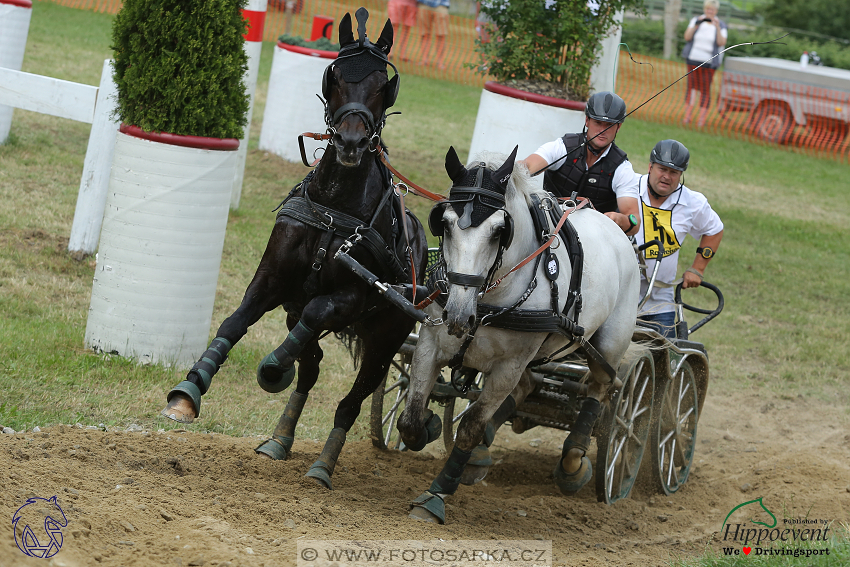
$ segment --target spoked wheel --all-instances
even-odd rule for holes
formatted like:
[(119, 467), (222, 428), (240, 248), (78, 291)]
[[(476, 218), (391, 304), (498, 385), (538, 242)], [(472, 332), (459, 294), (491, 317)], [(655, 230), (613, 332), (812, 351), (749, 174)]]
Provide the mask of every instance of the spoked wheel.
[(410, 370), (412, 359), (412, 348), (407, 349), (407, 343), (394, 359), (390, 370), (381, 385), (372, 395), (372, 403), (370, 423), (370, 435), (373, 445), (379, 449), (404, 450), (405, 446), (396, 427), (396, 423), (405, 406), (409, 391), (410, 379)]
[(610, 406), (601, 416), (602, 434), (597, 437), (596, 488), (598, 501), (611, 504), (628, 496), (635, 482), (650, 432), (654, 391), (654, 365), (652, 357), (648, 353), (643, 355), (630, 365), (624, 377), (621, 373), (622, 386), (615, 394)]
[(698, 394), (693, 370), (686, 358), (680, 360), (672, 379), (659, 387), (655, 406), (656, 424), (652, 429), (652, 446), (653, 476), (660, 491), (667, 495), (677, 492), (687, 481), (694, 457), (699, 405)]
[[(476, 402), (468, 399), (452, 397), (446, 403), (443, 418), (443, 436), (444, 446), (447, 453), (451, 453), (454, 447), (457, 425), (464, 415), (474, 406)], [(473, 384), (470, 390), (476, 400), (483, 386), (483, 375), (479, 372), (476, 376)]]

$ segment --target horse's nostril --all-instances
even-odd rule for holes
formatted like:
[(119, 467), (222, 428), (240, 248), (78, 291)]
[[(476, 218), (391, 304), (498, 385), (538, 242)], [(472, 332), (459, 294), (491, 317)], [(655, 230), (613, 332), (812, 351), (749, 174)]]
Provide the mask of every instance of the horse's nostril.
[(339, 133), (335, 133), (332, 139), (333, 144), (339, 147), (342, 147), (344, 142), (343, 141), (342, 137)]
[(361, 138), (357, 145), (358, 149), (363, 149), (367, 147), (369, 140), (368, 138), (364, 137), (362, 138)]

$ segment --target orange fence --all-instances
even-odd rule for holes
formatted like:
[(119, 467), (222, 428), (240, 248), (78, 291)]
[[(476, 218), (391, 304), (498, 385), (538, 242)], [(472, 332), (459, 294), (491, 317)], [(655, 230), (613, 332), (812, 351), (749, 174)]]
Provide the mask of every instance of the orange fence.
[[(363, 6), (369, 11), (370, 17), (367, 27), (370, 38), (376, 41), (388, 17), (386, 0), (297, 0), (294, 11), (285, 10), (286, 1), (282, 0), (269, 0), (263, 37), (263, 41), (276, 41), (283, 34), (310, 38), (314, 16), (325, 16), (334, 19), (332, 38), (335, 44), (338, 40), (337, 23), (347, 11), (353, 16), (357, 8)], [(433, 65), (417, 65), (422, 58), (420, 33), (415, 25), (411, 30), (409, 43), (405, 50), (411, 61), (402, 61), (391, 53), (391, 57), (401, 73), (444, 79), (463, 84), (483, 86), (484, 78), (474, 72), (470, 66), (479, 60), (474, 50), (474, 41), (477, 36), (474, 19), (451, 15), (446, 44), (445, 69), (439, 69)], [(73, 8), (86, 9), (115, 15), (122, 7), (122, 0), (51, 0), (57, 4)], [(432, 62), (436, 59), (434, 38), (430, 42), (430, 53), (427, 59)]]
[[(850, 93), (834, 90), (718, 70), (711, 84), (710, 108), (704, 126), (697, 126), (698, 105), (690, 126), (713, 133), (765, 143), (778, 143), (798, 151), (845, 161), (850, 160), (850, 137), (847, 132), (850, 121)], [(635, 64), (624, 50), (620, 56), (616, 90), (633, 110), (670, 85), (674, 85), (640, 108), (633, 116), (648, 121), (669, 124), (681, 124), (684, 114), (687, 79), (678, 80), (687, 72), (685, 63), (635, 55), (635, 59), (646, 64)], [(326, 16), (334, 20), (333, 39), (337, 37), (336, 23), (347, 12), (352, 13), (361, 5), (370, 11), (369, 36), (377, 38), (387, 17), (387, 0), (296, 0), (294, 11), (284, 10), (285, 0), (269, 0), (263, 40), (275, 42), (282, 33), (309, 38), (315, 16)], [(414, 25), (406, 52), (411, 61), (403, 61), (397, 56), (392, 57), (401, 73), (438, 78), (469, 85), (483, 85), (485, 79), (470, 68), (479, 61), (473, 46), (476, 38), (475, 20), (451, 15), (444, 70), (431, 65), (418, 65), (422, 41)], [(65, 6), (115, 14), (121, 8), (122, 0), (52, 0)], [(433, 51), (427, 59), (434, 61)]]
[[(850, 138), (847, 133), (850, 120), (850, 92), (788, 81), (766, 78), (739, 72), (717, 70), (711, 84), (710, 106), (704, 126), (697, 126), (698, 102), (693, 109), (691, 127), (726, 136), (768, 143), (782, 144), (795, 150), (845, 161), (850, 160)], [(684, 117), (687, 79), (678, 80), (688, 72), (684, 63), (649, 57), (635, 56), (636, 61), (649, 64), (640, 65), (631, 61), (623, 50), (620, 58), (617, 81), (617, 91), (625, 100), (629, 109), (634, 109), (670, 85), (674, 85), (640, 108), (631, 116), (647, 121), (669, 124), (681, 124)]]

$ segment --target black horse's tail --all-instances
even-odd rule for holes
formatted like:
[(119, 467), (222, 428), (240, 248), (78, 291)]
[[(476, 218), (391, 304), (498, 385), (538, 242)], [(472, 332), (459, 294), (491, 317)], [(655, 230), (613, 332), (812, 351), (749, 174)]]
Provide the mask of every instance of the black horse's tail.
[(353, 327), (345, 327), (342, 331), (334, 333), (335, 337), (344, 345), (352, 357), (354, 364), (354, 368), (357, 369), (362, 359), (363, 353), (363, 341), (357, 336)]

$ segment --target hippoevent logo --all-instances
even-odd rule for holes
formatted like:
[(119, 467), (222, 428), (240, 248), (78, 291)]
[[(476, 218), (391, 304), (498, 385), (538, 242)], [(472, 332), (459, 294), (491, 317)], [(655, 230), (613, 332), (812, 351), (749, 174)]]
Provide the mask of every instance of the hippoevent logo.
[(21, 551), (28, 556), (38, 558), (49, 558), (55, 555), (61, 548), (63, 541), (62, 528), (66, 527), (68, 523), (55, 495), (49, 499), (34, 497), (28, 499), (13, 515), (12, 521), (16, 544)]
[[(812, 548), (810, 544), (827, 541), (830, 527), (828, 520), (810, 519), (784, 519), (779, 526), (776, 516), (763, 502), (763, 497), (742, 503), (734, 507), (725, 518), (720, 533), (723, 546), (723, 555), (746, 555), (767, 556), (778, 555), (800, 557), (809, 557), (813, 555), (829, 555), (829, 548)], [(746, 523), (730, 523), (729, 519), (737, 511), (748, 506), (752, 506), (746, 511), (751, 514), (761, 514), (760, 510), (769, 515), (770, 521), (761, 521), (751, 517)], [(807, 547), (794, 547), (795, 543)], [(780, 547), (764, 547), (773, 544)], [(729, 543), (738, 544), (729, 548)]]

